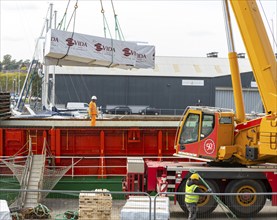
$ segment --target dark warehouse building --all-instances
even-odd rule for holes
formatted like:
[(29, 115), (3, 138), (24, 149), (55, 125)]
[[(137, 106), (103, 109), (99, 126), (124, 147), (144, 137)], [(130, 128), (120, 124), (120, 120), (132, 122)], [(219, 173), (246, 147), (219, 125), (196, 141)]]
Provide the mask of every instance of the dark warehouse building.
[[(155, 69), (136, 69), (128, 70), (113, 68), (79, 67), (54, 67), (50, 67), (50, 74), (55, 72), (55, 85), (56, 103), (60, 105), (64, 105), (68, 102), (89, 102), (92, 95), (98, 96), (98, 105), (103, 107), (119, 105), (138, 106), (150, 106), (155, 107), (169, 113), (176, 110), (182, 112), (186, 106), (199, 104), (203, 105), (234, 109), (234, 104), (228, 58), (199, 58), (177, 57), (156, 57), (156, 65)], [(244, 95), (245, 108), (247, 113), (256, 112), (262, 112), (262, 104), (248, 59), (239, 59), (242, 86)]]

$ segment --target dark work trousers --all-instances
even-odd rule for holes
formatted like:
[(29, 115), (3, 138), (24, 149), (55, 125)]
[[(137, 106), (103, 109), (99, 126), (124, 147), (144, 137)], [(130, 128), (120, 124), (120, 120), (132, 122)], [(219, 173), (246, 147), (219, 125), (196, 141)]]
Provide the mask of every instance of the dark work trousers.
[(188, 220), (196, 220), (197, 211), (198, 207), (197, 208), (197, 203), (186, 203), (186, 206), (189, 212)]

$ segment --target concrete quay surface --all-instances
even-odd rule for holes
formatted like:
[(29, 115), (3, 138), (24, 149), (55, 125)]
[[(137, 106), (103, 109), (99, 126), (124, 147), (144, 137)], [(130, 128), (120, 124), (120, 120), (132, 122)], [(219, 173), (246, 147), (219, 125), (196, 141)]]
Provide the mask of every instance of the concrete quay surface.
[[(56, 220), (62, 220), (61, 216), (64, 212), (69, 211), (78, 211), (79, 203), (78, 199), (46, 199), (43, 204), (48, 207), (51, 211), (51, 219)], [(277, 220), (277, 206), (271, 206), (271, 202), (267, 201), (264, 207), (255, 217), (243, 218), (237, 218), (240, 219), (250, 220), (254, 219), (273, 220)], [(187, 217), (177, 203), (176, 206), (173, 201), (170, 201), (170, 220), (180, 220), (187, 219)], [(110, 220), (121, 220), (120, 212), (126, 202), (125, 200), (112, 200), (112, 207), (111, 216)], [(220, 207), (218, 206), (213, 213), (208, 216), (203, 217), (198, 219), (206, 220), (209, 219), (228, 219), (228, 217)], [(154, 220), (153, 217), (150, 219)], [(145, 218), (148, 219), (150, 218)], [(135, 219), (138, 220), (140, 219)]]

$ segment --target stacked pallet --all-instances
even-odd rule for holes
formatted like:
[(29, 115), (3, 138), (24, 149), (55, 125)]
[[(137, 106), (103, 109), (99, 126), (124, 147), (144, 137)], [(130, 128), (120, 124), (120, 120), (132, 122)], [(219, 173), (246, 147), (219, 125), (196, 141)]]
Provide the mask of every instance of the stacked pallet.
[(90, 193), (80, 193), (79, 198), (79, 220), (86, 220), (101, 219), (106, 220), (111, 219), (112, 198), (110, 193), (108, 193), (109, 191), (105, 189), (96, 189), (96, 190)]
[(11, 116), (10, 105), (10, 93), (4, 93), (0, 92), (0, 120), (2, 119), (6, 119), (10, 117)]

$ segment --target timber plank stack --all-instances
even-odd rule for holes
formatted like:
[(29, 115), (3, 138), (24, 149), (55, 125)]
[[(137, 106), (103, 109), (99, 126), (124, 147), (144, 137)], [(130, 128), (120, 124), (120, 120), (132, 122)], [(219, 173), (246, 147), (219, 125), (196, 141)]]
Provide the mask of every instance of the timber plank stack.
[[(112, 197), (108, 190), (104, 189), (96, 189), (96, 190), (90, 193), (80, 193), (79, 198), (79, 220), (92, 220), (97, 219), (110, 220), (111, 218), (112, 198)], [(99, 192), (100, 193), (95, 193), (95, 192)]]
[(6, 93), (0, 92), (0, 120), (6, 119), (10, 117), (11, 116), (10, 105), (10, 93)]

